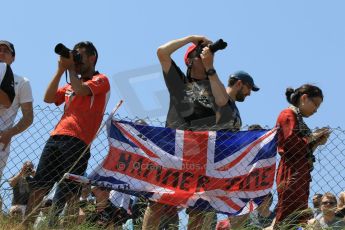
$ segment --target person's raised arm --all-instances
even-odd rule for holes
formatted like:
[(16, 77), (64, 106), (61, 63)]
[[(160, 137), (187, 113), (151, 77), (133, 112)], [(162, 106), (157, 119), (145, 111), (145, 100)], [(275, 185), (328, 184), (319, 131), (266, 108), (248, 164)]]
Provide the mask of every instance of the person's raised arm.
[(23, 117), (22, 115), (22, 117), (17, 124), (12, 127), (14, 136), (15, 135), (18, 134), (26, 130), (33, 122), (33, 116), (34, 118), (33, 111), (33, 107), (32, 102), (25, 102), (27, 103), (23, 103), (20, 105)]
[(214, 56), (208, 47), (205, 47), (200, 55), (207, 74), (210, 82), (212, 93), (215, 99), (217, 106), (222, 107), (228, 103), (229, 97), (224, 86), (221, 82), (214, 68), (213, 62), (214, 60)]
[(203, 44), (207, 44), (211, 42), (206, 38), (207, 37), (196, 35), (191, 35), (189, 36), (178, 39), (170, 41), (160, 46), (157, 50), (157, 55), (162, 67), (163, 71), (166, 73), (168, 72), (171, 66), (171, 55), (178, 49), (191, 42), (195, 44), (196, 46), (201, 40)]
[(78, 78), (76, 73), (74, 69), (72, 68), (73, 69), (69, 69), (69, 73), (71, 84), (73, 89), (76, 94), (76, 95), (85, 96), (92, 95), (92, 91), (91, 90), (82, 80)]
[(56, 73), (53, 77), (46, 90), (44, 98), (44, 102), (49, 103), (55, 103), (56, 98), (56, 93), (58, 89), (59, 83), (62, 75), (67, 68), (65, 64), (65, 60), (63, 59), (69, 60), (65, 58), (60, 56), (60, 58), (58, 64), (58, 68)]
[(0, 143), (3, 143), (3, 149), (1, 150), (5, 150), (8, 145), (11, 141), (12, 137), (24, 131), (32, 124), (33, 120), (33, 109), (32, 102), (28, 102), (20, 105), (22, 113), (22, 117), (17, 124), (10, 128), (5, 130), (0, 133)]

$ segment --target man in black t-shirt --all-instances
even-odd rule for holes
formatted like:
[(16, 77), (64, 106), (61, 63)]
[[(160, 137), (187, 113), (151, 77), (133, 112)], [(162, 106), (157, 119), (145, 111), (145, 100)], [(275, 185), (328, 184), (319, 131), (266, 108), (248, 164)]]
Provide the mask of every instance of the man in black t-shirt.
[[(164, 79), (170, 96), (169, 110), (167, 115), (166, 126), (174, 129), (191, 130), (213, 130), (216, 124), (216, 115), (218, 108), (226, 105), (228, 101), (228, 97), (225, 88), (219, 79), (216, 71), (213, 65), (214, 56), (207, 45), (212, 42), (204, 36), (193, 35), (171, 41), (159, 47), (157, 51), (157, 54), (163, 70)], [(165, 219), (160, 216), (164, 215), (170, 218), (178, 219), (176, 207), (154, 203), (151, 202), (146, 212), (144, 219), (143, 228), (156, 229), (159, 225), (160, 219)], [(189, 43), (194, 43), (188, 49), (185, 55), (184, 60), (187, 67), (187, 74), (185, 75), (172, 59), (171, 56), (174, 52)], [(189, 214), (189, 218), (196, 221), (189, 221), (189, 229), (198, 229), (202, 223), (203, 219), (199, 211), (192, 210)], [(176, 226), (171, 229), (178, 228), (178, 222)], [(199, 52), (200, 48), (203, 51)]]
[[(222, 129), (231, 130), (238, 130), (241, 125), (240, 115), (234, 101), (243, 101), (246, 96), (250, 95), (251, 90), (256, 91), (258, 90), (249, 74), (239, 72), (230, 77), (229, 84), (226, 89), (219, 79), (213, 64), (214, 56), (208, 46), (212, 42), (203, 36), (192, 35), (179, 39), (173, 40), (159, 47), (157, 53), (160, 62), (163, 70), (164, 79), (170, 96), (169, 110), (167, 115), (166, 126), (171, 128), (185, 130), (218, 130)], [(151, 202), (146, 212), (144, 219), (143, 228), (154, 229), (158, 227), (161, 218), (157, 217), (165, 215), (174, 219), (177, 215), (177, 211), (176, 207), (169, 206)], [(187, 50), (184, 59), (187, 69), (186, 76), (172, 59), (171, 56), (174, 52), (189, 43), (194, 43)], [(204, 217), (198, 209), (188, 209), (189, 217), (188, 229), (200, 229), (203, 223)]]
[[(216, 124), (216, 115), (217, 107), (224, 106), (227, 102), (228, 96), (223, 85), (220, 81), (213, 65), (213, 54), (206, 45), (212, 43), (206, 37), (200, 36), (189, 36), (187, 37), (171, 41), (158, 48), (157, 54), (163, 70), (164, 79), (170, 96), (169, 110), (167, 116), (167, 127), (179, 129), (204, 130), (208, 130)], [(184, 60), (188, 68), (186, 76), (171, 58), (172, 53), (188, 43), (194, 43), (188, 49), (185, 55)], [(197, 51), (201, 42), (204, 47), (200, 55)]]

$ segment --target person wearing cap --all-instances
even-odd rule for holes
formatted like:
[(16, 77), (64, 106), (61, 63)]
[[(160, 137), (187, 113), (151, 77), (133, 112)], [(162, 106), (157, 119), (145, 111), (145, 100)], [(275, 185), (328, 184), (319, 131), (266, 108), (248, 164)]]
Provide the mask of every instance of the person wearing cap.
[(13, 44), (9, 42), (4, 40), (0, 40), (0, 106), (5, 108), (9, 108), (11, 105), (13, 101), (15, 96), (14, 83), (14, 78), (12, 70), (10, 66), (11, 64), (14, 60), (15, 52)]
[[(217, 107), (222, 107), (228, 102), (228, 96), (223, 85), (220, 81), (214, 66), (214, 56), (207, 45), (212, 42), (204, 36), (193, 35), (171, 41), (159, 47), (157, 51), (157, 55), (161, 64), (166, 85), (170, 95), (170, 101), (169, 110), (167, 116), (167, 126), (172, 128), (196, 130), (208, 130), (213, 128), (215, 124)], [(184, 57), (184, 60), (187, 67), (186, 76), (171, 58), (171, 54), (188, 43), (193, 43), (187, 50)], [(199, 50), (201, 46), (202, 51)]]
[[(220, 81), (214, 66), (214, 56), (208, 46), (211, 42), (207, 37), (198, 35), (193, 35), (170, 41), (158, 48), (157, 53), (158, 58), (162, 67), (165, 83), (170, 96), (170, 102), (166, 122), (166, 126), (174, 129), (191, 130), (214, 130), (216, 123), (216, 115), (218, 107), (225, 106), (228, 100), (228, 96), (223, 85)], [(176, 220), (175, 228), (178, 229), (178, 216), (176, 207), (151, 202), (145, 213), (143, 224), (144, 229), (158, 228), (161, 219), (171, 218)], [(187, 44), (192, 44), (188, 48), (184, 56), (184, 61), (187, 67), (186, 75), (184, 74), (171, 57), (173, 53)], [(202, 211), (189, 209), (189, 229), (199, 229), (204, 219), (200, 218)], [(168, 218), (156, 218), (159, 216), (165, 216)]]
[[(15, 50), (13, 44), (7, 41), (1, 40), (0, 43), (0, 66), (7, 68), (5, 76), (6, 75), (10, 72), (12, 80), (9, 82), (7, 82), (12, 92), (8, 95), (10, 95), (11, 103), (9, 107), (7, 106), (0, 105), (0, 179), (6, 165), (10, 152), (10, 144), (12, 137), (24, 131), (32, 124), (33, 120), (33, 100), (31, 88), (29, 80), (27, 78), (18, 76), (18, 75), (12, 73), (10, 66), (14, 62), (15, 58)], [(15, 118), (20, 107), (22, 114), (21, 119), (15, 124)], [(6, 78), (2, 78), (1, 88), (6, 80), (7, 81)], [(1, 89), (0, 92), (4, 92)]]
[(217, 117), (217, 130), (227, 130), (236, 132), (240, 130), (242, 125), (242, 122), (239, 111), (236, 105), (236, 102), (243, 102), (247, 96), (251, 96), (251, 91), (259, 91), (259, 87), (255, 85), (253, 78), (245, 71), (238, 71), (232, 74), (231, 74), (228, 81), (228, 85), (226, 89), (226, 92), (228, 96), (228, 100), (226, 104), (218, 109), (218, 113), (222, 115)]
[[(60, 120), (51, 134), (45, 145), (37, 167), (37, 171), (33, 179), (32, 188), (27, 208), (28, 217), (23, 227), (27, 227), (33, 220), (35, 213), (31, 211), (39, 204), (48, 191), (50, 191), (54, 184), (60, 180), (66, 172), (78, 175), (84, 175), (90, 155), (90, 146), (101, 124), (103, 116), (109, 96), (110, 90), (109, 78), (95, 70), (98, 54), (94, 45), (88, 41), (77, 43), (73, 49), (73, 53), (78, 53), (80, 61), (74, 61), (74, 55), (69, 55), (69, 59), (61, 56), (58, 62), (57, 71), (48, 86), (45, 93), (44, 100), (47, 103), (53, 103), (57, 106), (64, 104), (64, 112)], [(68, 199), (77, 199), (80, 192), (80, 186), (66, 181), (69, 186), (69, 191), (76, 196), (70, 197), (62, 197), (64, 203)], [(65, 71), (69, 73), (70, 82), (59, 88), (59, 83)]]

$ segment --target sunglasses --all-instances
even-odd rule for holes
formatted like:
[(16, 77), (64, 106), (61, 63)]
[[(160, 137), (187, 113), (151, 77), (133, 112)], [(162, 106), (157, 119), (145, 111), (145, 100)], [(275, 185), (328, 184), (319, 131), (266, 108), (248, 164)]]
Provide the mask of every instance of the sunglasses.
[(331, 206), (336, 205), (336, 202), (331, 201), (328, 201), (320, 203), (323, 205), (333, 205)]

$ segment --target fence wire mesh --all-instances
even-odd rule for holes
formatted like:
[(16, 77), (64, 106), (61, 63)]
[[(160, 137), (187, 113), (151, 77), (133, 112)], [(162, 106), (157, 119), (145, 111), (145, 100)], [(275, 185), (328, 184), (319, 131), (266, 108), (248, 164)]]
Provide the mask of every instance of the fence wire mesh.
[[(45, 107), (35, 106), (34, 111), (35, 116), (34, 123), (26, 131), (14, 137), (11, 144), (10, 155), (1, 179), (0, 193), (2, 198), (2, 211), (5, 215), (10, 211), (13, 194), (13, 190), (9, 183), (9, 179), (19, 173), (22, 168), (24, 162), (31, 161), (36, 168), (44, 146), (49, 137), (51, 132), (62, 116), (62, 109), (55, 107)], [(315, 194), (322, 194), (329, 192), (338, 196), (345, 188), (344, 172), (345, 150), (345, 131), (341, 128), (332, 128), (330, 137), (325, 145), (318, 147), (314, 153), (316, 161), (312, 173), (312, 178), (310, 189), (309, 206), (312, 207), (312, 196)], [(171, 208), (163, 205), (158, 205), (161, 210), (153, 214), (161, 223), (159, 229), (187, 229), (188, 215), (189, 211), (184, 208), (177, 208), (172, 210)], [(118, 225), (124, 224), (125, 220), (129, 219), (123, 229), (141, 229), (142, 221), (144, 213), (147, 207), (147, 200), (140, 198), (129, 212), (111, 206), (112, 217), (116, 219)], [(106, 128), (104, 127), (91, 145), (91, 156), (88, 162), (87, 174), (90, 174), (103, 160), (107, 156), (109, 148)], [(92, 222), (92, 213), (102, 205), (95, 206), (94, 201), (88, 190), (84, 196), (85, 199), (81, 209), (85, 216)], [(211, 213), (202, 216), (203, 220), (203, 229), (215, 229), (217, 221), (227, 219), (226, 215)], [(117, 117), (121, 119), (132, 122), (142, 119), (149, 125), (164, 127), (166, 123), (157, 119), (145, 118), (139, 118)], [(92, 195), (108, 199), (109, 193), (101, 189), (93, 189)], [(267, 208), (273, 209), (277, 202), (277, 193), (275, 184), (272, 191), (273, 197), (273, 205)], [(230, 218), (230, 222), (234, 225), (239, 222), (239, 226), (246, 221), (234, 218)], [(148, 211), (155, 212), (155, 204), (151, 201)], [(113, 202), (125, 206), (129, 206), (123, 200)], [(108, 118), (109, 114), (104, 114), (103, 122)], [(278, 154), (276, 161), (278, 165), (280, 159)], [(190, 150), (194, 151), (196, 147), (201, 145), (196, 145)], [(167, 220), (162, 220), (162, 212)], [(48, 196), (52, 199), (54, 191)], [(67, 211), (63, 212), (66, 216)]]

